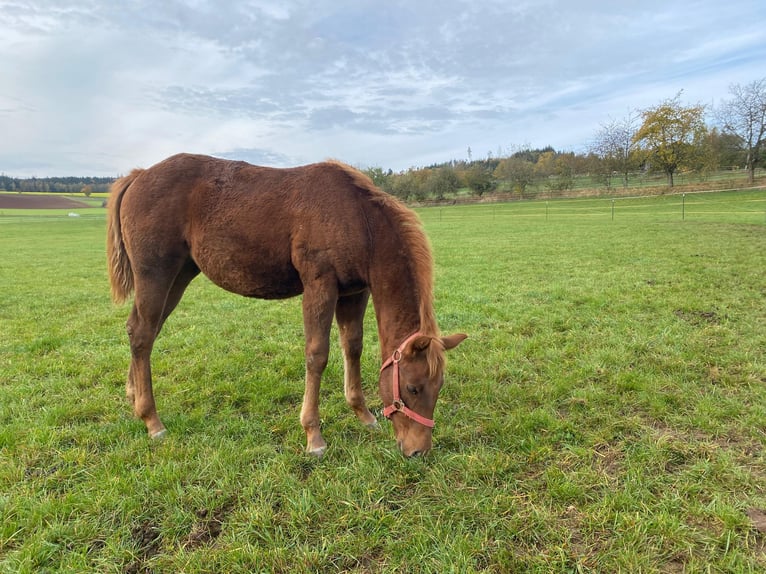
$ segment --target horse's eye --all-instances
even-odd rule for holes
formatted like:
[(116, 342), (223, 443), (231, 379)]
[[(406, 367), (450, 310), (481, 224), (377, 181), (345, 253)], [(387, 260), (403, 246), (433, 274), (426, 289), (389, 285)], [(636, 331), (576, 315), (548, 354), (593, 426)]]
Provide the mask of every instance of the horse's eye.
[(407, 391), (412, 395), (416, 395), (418, 394), (418, 390), (414, 385), (410, 385), (408, 384), (406, 388), (407, 388)]

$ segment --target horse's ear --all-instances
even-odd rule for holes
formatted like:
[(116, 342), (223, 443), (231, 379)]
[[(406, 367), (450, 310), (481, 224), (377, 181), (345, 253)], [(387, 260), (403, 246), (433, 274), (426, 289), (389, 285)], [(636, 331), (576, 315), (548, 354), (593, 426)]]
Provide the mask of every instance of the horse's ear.
[(428, 336), (419, 336), (414, 339), (411, 343), (411, 347), (414, 352), (419, 352), (427, 349), (431, 342), (432, 338)]
[[(440, 338), (445, 350), (449, 350), (454, 348), (460, 344), (464, 340), (469, 336), (459, 333)], [(431, 337), (423, 335), (415, 338), (410, 344), (410, 346), (413, 352), (421, 352), (428, 348), (433, 339)]]
[(441, 338), (445, 350), (449, 350), (455, 348), (463, 341), (468, 337), (468, 335), (460, 333), (455, 334), (444, 337)]

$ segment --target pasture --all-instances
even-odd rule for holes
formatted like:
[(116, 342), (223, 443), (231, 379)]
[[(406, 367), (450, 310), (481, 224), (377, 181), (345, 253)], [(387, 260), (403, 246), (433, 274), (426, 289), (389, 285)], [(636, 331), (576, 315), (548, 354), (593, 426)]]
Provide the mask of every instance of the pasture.
[(303, 345), (300, 300), (258, 301), (230, 295), (198, 277), (158, 338), (153, 357), (156, 398), (170, 437), (151, 443), (123, 396), (129, 353), (124, 325), (130, 307), (111, 305), (106, 273), (103, 210), (94, 207), (83, 217), (2, 213), (0, 220), (0, 572), (186, 572), (643, 572), (764, 572), (766, 561), (766, 191), (747, 191), (621, 200), (556, 201), (432, 208), (419, 211), (436, 254), (436, 311), (443, 332), (466, 332), (471, 337), (449, 355), (446, 382), (436, 409), (433, 450), (425, 459), (405, 460), (396, 449), (389, 423), (380, 417), (376, 382), (380, 361), (373, 311), (369, 308), (362, 370), (370, 406), (377, 412), (384, 430), (376, 434), (361, 426), (343, 400), (341, 351), (334, 344), (319, 404), (329, 451), (320, 461), (303, 454), (305, 436), (298, 422), (303, 389)]

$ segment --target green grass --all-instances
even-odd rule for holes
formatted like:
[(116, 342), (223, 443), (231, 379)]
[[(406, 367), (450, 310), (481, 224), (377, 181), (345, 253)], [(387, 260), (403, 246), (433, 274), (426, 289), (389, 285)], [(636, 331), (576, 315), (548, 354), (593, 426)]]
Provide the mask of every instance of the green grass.
[[(172, 434), (163, 442), (151, 443), (122, 396), (129, 355), (124, 327), (129, 307), (114, 307), (108, 299), (102, 219), (0, 217), (0, 572), (708, 572), (762, 572), (766, 567), (766, 536), (747, 515), (766, 507), (766, 193), (741, 192), (697, 195), (678, 196), (616, 201), (602, 200), (537, 202), (428, 209), (420, 212), (436, 252), (437, 312), (444, 332), (467, 331), (471, 338), (451, 353), (446, 384), (437, 407), (434, 451), (424, 460), (405, 460), (396, 452), (389, 423), (379, 435), (361, 427), (343, 401), (341, 353), (334, 345), (323, 388), (321, 409), (329, 451), (319, 462), (303, 455), (304, 435), (298, 422), (303, 376), (300, 301), (256, 302), (225, 293), (203, 279), (196, 280), (159, 338), (154, 354), (155, 386), (160, 413)], [(381, 408), (375, 392), (379, 355), (372, 313), (368, 317), (363, 373), (372, 407)]]
[(0, 210), (0, 226), (4, 223), (24, 221), (28, 222), (33, 220), (48, 221), (55, 219), (64, 219), (70, 216), (67, 213), (72, 212), (77, 213), (81, 218), (92, 219), (103, 221), (104, 217), (105, 209), (86, 208), (82, 209), (76, 208), (64, 212), (60, 209), (4, 209)]

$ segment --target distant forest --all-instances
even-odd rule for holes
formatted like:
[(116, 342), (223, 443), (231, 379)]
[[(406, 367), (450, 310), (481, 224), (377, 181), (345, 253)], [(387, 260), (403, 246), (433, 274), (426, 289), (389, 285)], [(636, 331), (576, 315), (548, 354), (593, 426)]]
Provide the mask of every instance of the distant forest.
[(0, 190), (8, 191), (31, 192), (74, 193), (83, 192), (87, 194), (99, 192), (108, 192), (110, 184), (117, 178), (109, 177), (72, 177), (16, 178), (0, 174)]

